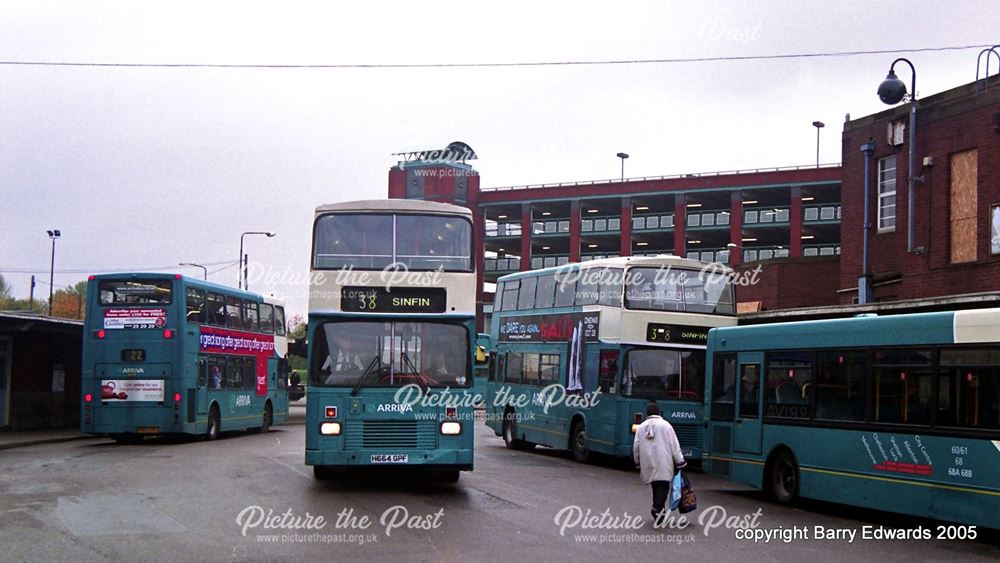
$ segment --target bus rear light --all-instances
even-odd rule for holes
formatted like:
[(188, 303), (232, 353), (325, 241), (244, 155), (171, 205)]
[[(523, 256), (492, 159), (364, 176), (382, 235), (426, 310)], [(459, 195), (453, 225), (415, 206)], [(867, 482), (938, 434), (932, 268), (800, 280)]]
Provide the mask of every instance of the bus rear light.
[(179, 403), (181, 400), (181, 395), (179, 392), (174, 394), (174, 399), (175, 403)]
[(94, 275), (89, 275), (88, 277), (88, 281), (94, 281), (96, 278), (96, 276)]
[(325, 417), (328, 418), (333, 419), (337, 418), (337, 406), (325, 406)]
[(326, 422), (320, 424), (320, 431), (321, 435), (341, 435), (341, 424), (338, 422)]
[(166, 339), (172, 339), (174, 335), (174, 331), (170, 329), (165, 329), (163, 332), (163, 337)]
[(446, 409), (445, 414), (446, 418), (457, 418), (457, 408), (455, 407), (446, 407)]
[(106, 335), (106, 331), (104, 329), (100, 329), (94, 332), (94, 336), (98, 339), (105, 339)]
[(643, 415), (642, 414), (637, 412), (634, 416), (634, 422), (637, 424), (641, 423), (643, 419)]
[(461, 425), (459, 422), (455, 422), (443, 422), (440, 427), (441, 434), (446, 435), (457, 435), (461, 433)]
[(180, 274), (175, 274), (175, 279), (179, 280), (182, 279), (182, 275)]
[(84, 399), (85, 403), (91, 403), (93, 399), (93, 395), (91, 393), (87, 393), (84, 395)]

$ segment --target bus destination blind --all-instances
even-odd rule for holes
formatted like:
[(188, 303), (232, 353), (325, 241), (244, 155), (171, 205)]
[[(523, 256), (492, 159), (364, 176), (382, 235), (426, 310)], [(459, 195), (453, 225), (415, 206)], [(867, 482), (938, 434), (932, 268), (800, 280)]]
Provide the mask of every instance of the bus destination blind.
[(341, 288), (341, 310), (347, 312), (386, 313), (442, 313), (446, 311), (447, 291), (443, 288), (427, 288), (395, 287), (390, 290), (380, 287), (348, 287)]

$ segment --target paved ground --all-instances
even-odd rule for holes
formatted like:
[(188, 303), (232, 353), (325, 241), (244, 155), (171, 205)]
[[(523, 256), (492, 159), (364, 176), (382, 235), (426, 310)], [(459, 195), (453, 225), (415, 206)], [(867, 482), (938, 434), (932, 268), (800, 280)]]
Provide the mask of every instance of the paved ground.
[[(730, 527), (753, 521), (761, 529), (823, 526), (828, 529), (859, 531), (863, 526), (914, 527), (924, 523), (881, 513), (814, 504), (791, 509), (769, 504), (756, 495), (706, 475), (692, 474), (700, 506), (685, 529), (652, 530), (648, 517), (649, 491), (629, 467), (612, 461), (580, 466), (563, 454), (542, 449), (534, 452), (512, 452), (483, 425), (477, 425), (476, 471), (464, 474), (457, 485), (430, 484), (411, 478), (378, 474), (347, 482), (319, 483), (303, 463), (304, 426), (288, 423), (267, 434), (232, 434), (216, 442), (156, 440), (126, 447), (100, 438), (11, 449), (0, 454), (0, 559), (6, 561), (85, 561), (140, 560), (186, 561), (277, 560), (533, 561), (682, 560), (909, 561), (918, 560), (995, 561), (1000, 559), (1000, 544), (992, 534), (984, 541), (893, 541), (802, 540), (765, 544), (739, 541)], [(596, 527), (605, 511), (608, 530)]]

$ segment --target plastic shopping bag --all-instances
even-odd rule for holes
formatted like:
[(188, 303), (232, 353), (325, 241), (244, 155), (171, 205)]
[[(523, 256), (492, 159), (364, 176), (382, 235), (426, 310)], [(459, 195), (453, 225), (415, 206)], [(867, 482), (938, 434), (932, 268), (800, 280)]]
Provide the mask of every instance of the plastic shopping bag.
[(683, 478), (680, 470), (675, 473), (675, 474), (671, 483), (670, 495), (669, 510), (677, 510), (680, 504), (682, 495), (681, 491), (683, 484)]

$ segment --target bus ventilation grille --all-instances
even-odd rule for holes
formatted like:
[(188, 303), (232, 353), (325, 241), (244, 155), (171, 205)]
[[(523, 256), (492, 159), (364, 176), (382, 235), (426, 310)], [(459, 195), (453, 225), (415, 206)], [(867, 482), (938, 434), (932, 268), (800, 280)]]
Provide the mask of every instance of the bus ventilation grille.
[(348, 425), (346, 429), (346, 445), (348, 449), (386, 449), (390, 448), (411, 449), (433, 449), (436, 445), (436, 438), (434, 422), (418, 421), (362, 421), (360, 428), (356, 425)]
[(679, 425), (674, 425), (675, 433), (682, 448), (692, 448), (701, 449), (701, 425)]

